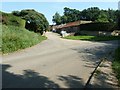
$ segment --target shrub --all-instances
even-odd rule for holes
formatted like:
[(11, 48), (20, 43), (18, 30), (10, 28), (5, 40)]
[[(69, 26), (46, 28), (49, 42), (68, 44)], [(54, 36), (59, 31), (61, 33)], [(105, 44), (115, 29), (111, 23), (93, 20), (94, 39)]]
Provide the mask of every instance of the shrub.
[(25, 27), (25, 20), (22, 19), (18, 17), (11, 14), (3, 13), (2, 11), (2, 24), (8, 25), (12, 25), (20, 27)]
[(43, 30), (47, 30), (49, 25), (48, 21), (47, 20), (44, 15), (38, 12), (33, 9), (25, 9), (27, 10), (23, 10), (19, 12), (15, 11), (14, 10), (13, 14), (22, 18), (26, 20), (26, 24), (25, 28), (31, 30), (35, 32), (38, 32), (42, 34), (43, 32)]

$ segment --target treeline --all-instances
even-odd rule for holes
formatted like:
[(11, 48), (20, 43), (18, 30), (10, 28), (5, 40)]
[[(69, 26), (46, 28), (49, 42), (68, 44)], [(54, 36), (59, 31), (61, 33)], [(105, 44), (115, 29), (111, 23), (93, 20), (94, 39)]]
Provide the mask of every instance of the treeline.
[(106, 10), (100, 9), (97, 7), (93, 7), (86, 9), (85, 9), (81, 11), (76, 9), (72, 9), (65, 7), (64, 10), (64, 12), (62, 16), (61, 16), (57, 11), (53, 17), (52, 21), (55, 23), (56, 23), (56, 25), (62, 24), (70, 22), (73, 22), (79, 20), (84, 20), (98, 22), (111, 22), (113, 23), (120, 22), (120, 11), (118, 10), (114, 10), (110, 9)]

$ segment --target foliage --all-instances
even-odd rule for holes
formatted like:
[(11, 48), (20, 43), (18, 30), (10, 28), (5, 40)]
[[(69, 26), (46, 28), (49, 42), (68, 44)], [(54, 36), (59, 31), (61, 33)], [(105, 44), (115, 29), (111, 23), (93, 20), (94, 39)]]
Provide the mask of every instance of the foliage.
[(71, 9), (66, 7), (64, 9), (64, 15), (62, 15), (67, 17), (67, 21), (65, 22), (71, 22), (79, 20), (80, 19), (79, 15), (80, 17), (80, 11), (75, 9)]
[(63, 15), (62, 17), (61, 15), (61, 23), (64, 24), (67, 22), (67, 16)]
[(100, 13), (102, 14), (98, 15), (98, 18), (94, 21), (99, 22), (109, 22), (108, 19), (107, 15), (104, 13)]
[(115, 52), (115, 57), (114, 55), (115, 59), (116, 60), (114, 60), (112, 65), (113, 69), (116, 74), (118, 81), (119, 87), (120, 85), (120, 47), (118, 48), (117, 48)]
[(82, 40), (93, 41), (103, 41), (116, 40), (120, 40), (120, 36), (68, 36), (64, 38), (67, 39), (78, 40)]
[(120, 30), (120, 10), (116, 10), (115, 15), (117, 18), (118, 26)]
[(25, 25), (26, 29), (32, 30), (30, 31), (38, 32), (42, 34), (44, 30), (47, 30), (49, 25), (49, 24), (47, 20), (44, 15), (32, 9), (27, 9), (25, 10), (21, 10), (20, 12), (18, 11), (14, 11), (13, 14), (22, 18), (26, 20), (26, 27)]
[(46, 39), (46, 37), (43, 37), (39, 34), (37, 34), (33, 32), (31, 32), (23, 28), (14, 26), (10, 26), (2, 25), (2, 52), (4, 53), (8, 53), (19, 50), (19, 49), (23, 49), (29, 47), (30, 47), (40, 42), (41, 42), (41, 41)]
[(98, 17), (98, 16), (100, 13), (100, 9), (97, 7), (90, 7), (92, 8), (84, 9), (81, 13), (82, 17), (86, 19), (85, 20), (95, 21)]
[(20, 12), (18, 11), (12, 11), (12, 14), (16, 16), (20, 16)]
[(8, 25), (12, 25), (20, 27), (23, 27), (24, 29), (25, 25), (25, 20), (22, 19), (18, 17), (11, 14), (9, 14), (1, 12), (2, 14), (2, 21), (1, 19), (2, 23), (3, 24)]
[[(114, 23), (117, 22), (117, 21), (120, 16), (120, 11), (118, 10), (111, 10), (113, 9), (103, 10), (101, 8), (101, 10), (97, 7), (93, 7), (85, 9), (81, 11), (76, 9), (72, 9), (65, 7), (64, 10), (63, 14), (64, 13), (62, 16), (59, 15), (59, 20), (57, 20), (58, 18), (55, 18), (57, 19), (52, 21), (57, 24), (57, 25), (66, 23), (71, 22), (73, 22), (79, 20), (96, 21), (99, 22), (110, 22)], [(60, 21), (61, 22), (56, 22), (56, 21)], [(54, 17), (53, 18), (54, 20)]]
[(57, 11), (53, 17), (52, 21), (56, 23), (57, 25), (61, 24), (61, 17), (59, 13)]

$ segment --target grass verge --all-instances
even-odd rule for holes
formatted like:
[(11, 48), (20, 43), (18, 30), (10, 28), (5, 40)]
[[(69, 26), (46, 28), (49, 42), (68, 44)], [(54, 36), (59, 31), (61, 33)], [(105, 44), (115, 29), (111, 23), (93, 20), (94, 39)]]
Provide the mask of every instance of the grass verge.
[(116, 76), (118, 80), (118, 84), (120, 87), (120, 47), (116, 49), (115, 54), (115, 60), (113, 62), (112, 67), (114, 71), (116, 74)]
[(44, 37), (39, 34), (32, 32), (29, 31), (24, 28), (17, 27), (15, 26), (10, 26), (2, 25), (2, 53), (8, 53), (19, 50), (20, 49), (22, 49), (33, 46), (33, 45), (37, 44), (46, 39), (46, 37)]
[(94, 41), (103, 41), (116, 40), (120, 40), (120, 36), (85, 36), (81, 35), (83, 36), (68, 36), (63, 38), (68, 39), (77, 40), (81, 40)]

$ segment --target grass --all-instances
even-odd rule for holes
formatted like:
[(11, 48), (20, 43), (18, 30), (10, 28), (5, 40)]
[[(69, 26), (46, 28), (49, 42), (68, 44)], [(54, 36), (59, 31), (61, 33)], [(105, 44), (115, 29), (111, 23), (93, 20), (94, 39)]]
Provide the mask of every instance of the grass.
[(10, 26), (2, 25), (2, 53), (8, 53), (16, 51), (20, 49), (22, 49), (33, 46), (33, 45), (37, 44), (46, 39), (46, 37), (44, 37), (39, 34), (32, 32), (29, 31), (24, 28), (22, 28), (14, 26)]
[(8, 15), (8, 13), (0, 12), (0, 13), (2, 16), (2, 24), (8, 25), (12, 25), (24, 28), (25, 26), (26, 21), (22, 19), (19, 17), (13, 15), (9, 13)]
[(115, 54), (115, 60), (114, 60), (112, 65), (113, 69), (116, 74), (116, 76), (118, 80), (118, 84), (120, 87), (120, 47), (116, 49)]
[(103, 41), (116, 40), (120, 40), (120, 36), (86, 36), (80, 35), (82, 36), (68, 36), (63, 38), (68, 39), (77, 40), (81, 40), (94, 41)]

